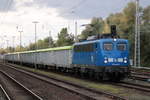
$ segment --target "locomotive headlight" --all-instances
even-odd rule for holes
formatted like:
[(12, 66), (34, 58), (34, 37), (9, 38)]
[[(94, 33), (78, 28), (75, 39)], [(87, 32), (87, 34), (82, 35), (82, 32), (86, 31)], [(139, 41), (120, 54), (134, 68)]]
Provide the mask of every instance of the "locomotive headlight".
[(115, 39), (114, 37), (114, 41), (117, 41), (116, 37)]
[(104, 63), (108, 63), (108, 58), (106, 57), (104, 57)]
[(104, 63), (107, 63), (109, 61), (105, 60), (104, 59)]
[(124, 63), (127, 63), (127, 60), (124, 60)]
[(127, 63), (127, 57), (124, 57), (124, 63)]

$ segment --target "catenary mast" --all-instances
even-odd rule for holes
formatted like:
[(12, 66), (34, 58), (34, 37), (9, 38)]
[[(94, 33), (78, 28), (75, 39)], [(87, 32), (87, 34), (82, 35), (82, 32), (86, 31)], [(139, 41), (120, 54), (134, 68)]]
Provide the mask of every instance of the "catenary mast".
[(136, 67), (140, 67), (140, 22), (139, 9), (139, 0), (136, 0), (136, 12), (135, 25), (135, 49), (134, 54), (135, 52), (134, 57), (134, 66)]

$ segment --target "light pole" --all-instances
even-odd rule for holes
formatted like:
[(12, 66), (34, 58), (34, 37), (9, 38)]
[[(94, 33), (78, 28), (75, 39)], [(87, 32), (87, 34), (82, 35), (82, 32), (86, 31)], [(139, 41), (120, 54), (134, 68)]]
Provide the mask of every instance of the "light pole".
[(49, 31), (49, 46), (50, 48), (52, 44), (51, 41), (51, 31)]
[(6, 40), (7, 46), (7, 50), (9, 53), (9, 47), (8, 49), (9, 45), (8, 47), (9, 43), (9, 40)]
[(24, 31), (20, 30), (18, 31), (20, 34), (20, 51), (21, 51), (22, 41), (22, 34), (21, 33)]
[[(15, 36), (12, 36), (13, 47), (11, 48), (13, 48), (13, 52), (15, 52), (14, 42), (15, 40)], [(13, 61), (15, 58), (15, 56), (13, 54)], [(14, 63), (15, 61), (12, 62)]]
[[(20, 26), (21, 27), (18, 26), (16, 27), (18, 31), (20, 34), (20, 52), (21, 52), (22, 40), (22, 34), (21, 33), (23, 32), (23, 28)], [(20, 65), (22, 65), (22, 61), (20, 60), (22, 60), (20, 55), (19, 54)]]
[[(75, 22), (75, 35), (74, 33), (75, 37), (75, 42), (78, 42), (77, 31), (78, 27), (77, 29), (77, 19)], [(71, 11), (71, 13), (75, 15), (75, 11)], [(75, 18), (74, 19), (75, 21)]]
[[(37, 23), (40, 23), (37, 21), (33, 21), (32, 23), (36, 24), (35, 25), (35, 52), (37, 49), (37, 45), (36, 41), (37, 37), (36, 26), (37, 28)], [(37, 61), (36, 52), (35, 55), (35, 59), (34, 66), (35, 64), (35, 69), (37, 69), (36, 63)]]
[(36, 29), (37, 27), (37, 23), (40, 23), (37, 21), (36, 21), (31, 22), (35, 24), (35, 51), (37, 48), (37, 42), (36, 44), (37, 37), (37, 33)]
[(20, 35), (19, 34), (20, 40), (20, 50), (21, 52), (22, 40), (22, 36), (23, 28), (20, 26), (21, 27), (17, 26), (16, 28)]
[(77, 31), (77, 21), (75, 21), (75, 42), (78, 42)]
[(14, 42), (15, 40), (15, 36), (12, 36), (13, 48), (13, 53), (15, 50)]

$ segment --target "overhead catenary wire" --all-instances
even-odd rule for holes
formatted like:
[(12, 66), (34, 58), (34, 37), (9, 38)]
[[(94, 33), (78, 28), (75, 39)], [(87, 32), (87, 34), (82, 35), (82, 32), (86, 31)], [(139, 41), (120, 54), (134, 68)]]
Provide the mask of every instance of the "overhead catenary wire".
[[(79, 2), (70, 8), (66, 9), (66, 11), (61, 13), (60, 15), (63, 16), (74, 12), (74, 8), (75, 9), (79, 7), (84, 4), (87, 0), (80, 0)], [(83, 2), (84, 2), (84, 3), (83, 4)]]

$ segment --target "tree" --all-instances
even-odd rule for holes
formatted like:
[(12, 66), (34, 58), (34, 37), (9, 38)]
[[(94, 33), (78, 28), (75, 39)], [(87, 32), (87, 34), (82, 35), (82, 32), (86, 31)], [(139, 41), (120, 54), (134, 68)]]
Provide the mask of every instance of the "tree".
[(43, 40), (45, 44), (46, 42), (48, 44), (47, 47), (54, 47), (55, 46), (53, 38), (51, 36), (49, 37), (48, 37)]
[[(125, 38), (129, 40), (130, 44), (130, 50), (131, 54), (130, 52), (132, 59), (134, 55), (134, 46), (135, 38), (134, 40), (135, 36), (135, 20), (136, 10), (136, 6), (134, 2), (130, 2), (130, 4), (129, 2), (125, 8), (124, 8), (122, 12), (114, 14), (111, 14), (106, 20), (107, 24), (111, 25), (112, 24), (116, 24), (118, 28), (118, 32), (121, 33), (121, 38)], [(150, 38), (149, 40), (150, 36), (150, 6), (149, 6), (145, 8), (144, 9), (140, 7), (140, 13), (144, 14), (141, 17), (141, 25), (140, 23), (141, 31), (141, 37), (140, 35), (141, 39), (140, 41), (141, 45), (141, 64), (144, 66), (148, 66), (150, 65), (149, 61), (150, 63), (150, 51), (147, 49), (150, 48)]]
[(108, 24), (109, 25), (115, 24), (117, 27), (117, 31), (121, 37), (121, 38), (125, 38), (129, 40), (130, 42), (130, 46), (133, 47), (129, 49), (131, 49), (130, 52), (131, 50), (131, 55), (132, 59), (134, 55), (133, 56), (134, 52), (134, 42), (135, 26), (135, 18), (136, 10), (136, 6), (134, 2), (130, 2), (130, 4), (129, 2), (125, 8), (124, 8), (122, 12), (114, 14), (111, 14), (106, 20), (106, 21)]
[(4, 54), (7, 53), (6, 49), (1, 48), (0, 50), (0, 54)]
[(98, 18), (94, 17), (91, 21), (91, 23), (87, 25), (86, 26), (85, 30), (83, 30), (80, 37), (82, 38), (80, 39), (87, 39), (88, 36), (90, 36), (102, 33), (103, 32), (103, 28), (104, 22), (102, 18)]
[[(123, 32), (122, 27), (124, 23), (123, 23), (125, 19), (122, 13), (117, 13), (115, 14), (109, 14), (111, 15), (107, 17), (106, 22), (106, 26), (104, 27), (107, 27), (105, 31), (104, 29), (105, 33), (108, 29), (109, 31), (110, 33), (110, 25), (116, 25), (117, 27), (117, 32), (120, 34), (124, 33)], [(109, 26), (109, 27), (108, 28), (108, 26)]]
[[(47, 37), (42, 40), (41, 39), (37, 41), (36, 45), (35, 43), (28, 44), (30, 45), (26, 47), (29, 49), (27, 50), (31, 50), (40, 49), (49, 48), (50, 46), (50, 48), (55, 46), (54, 42), (52, 37)], [(37, 49), (36, 47), (37, 44)]]
[(141, 62), (143, 65), (144, 66), (150, 66), (150, 62), (149, 64), (150, 60), (150, 49), (149, 51), (150, 45), (150, 6), (149, 6), (143, 9), (143, 16), (141, 16)]
[(67, 28), (62, 28), (60, 32), (59, 34), (58, 32), (58, 39), (56, 43), (56, 46), (63, 46), (72, 45), (74, 42), (74, 36), (72, 34), (68, 34)]
[(28, 47), (27, 45), (28, 50), (35, 50), (36, 46), (35, 47), (35, 43), (30, 43)]

